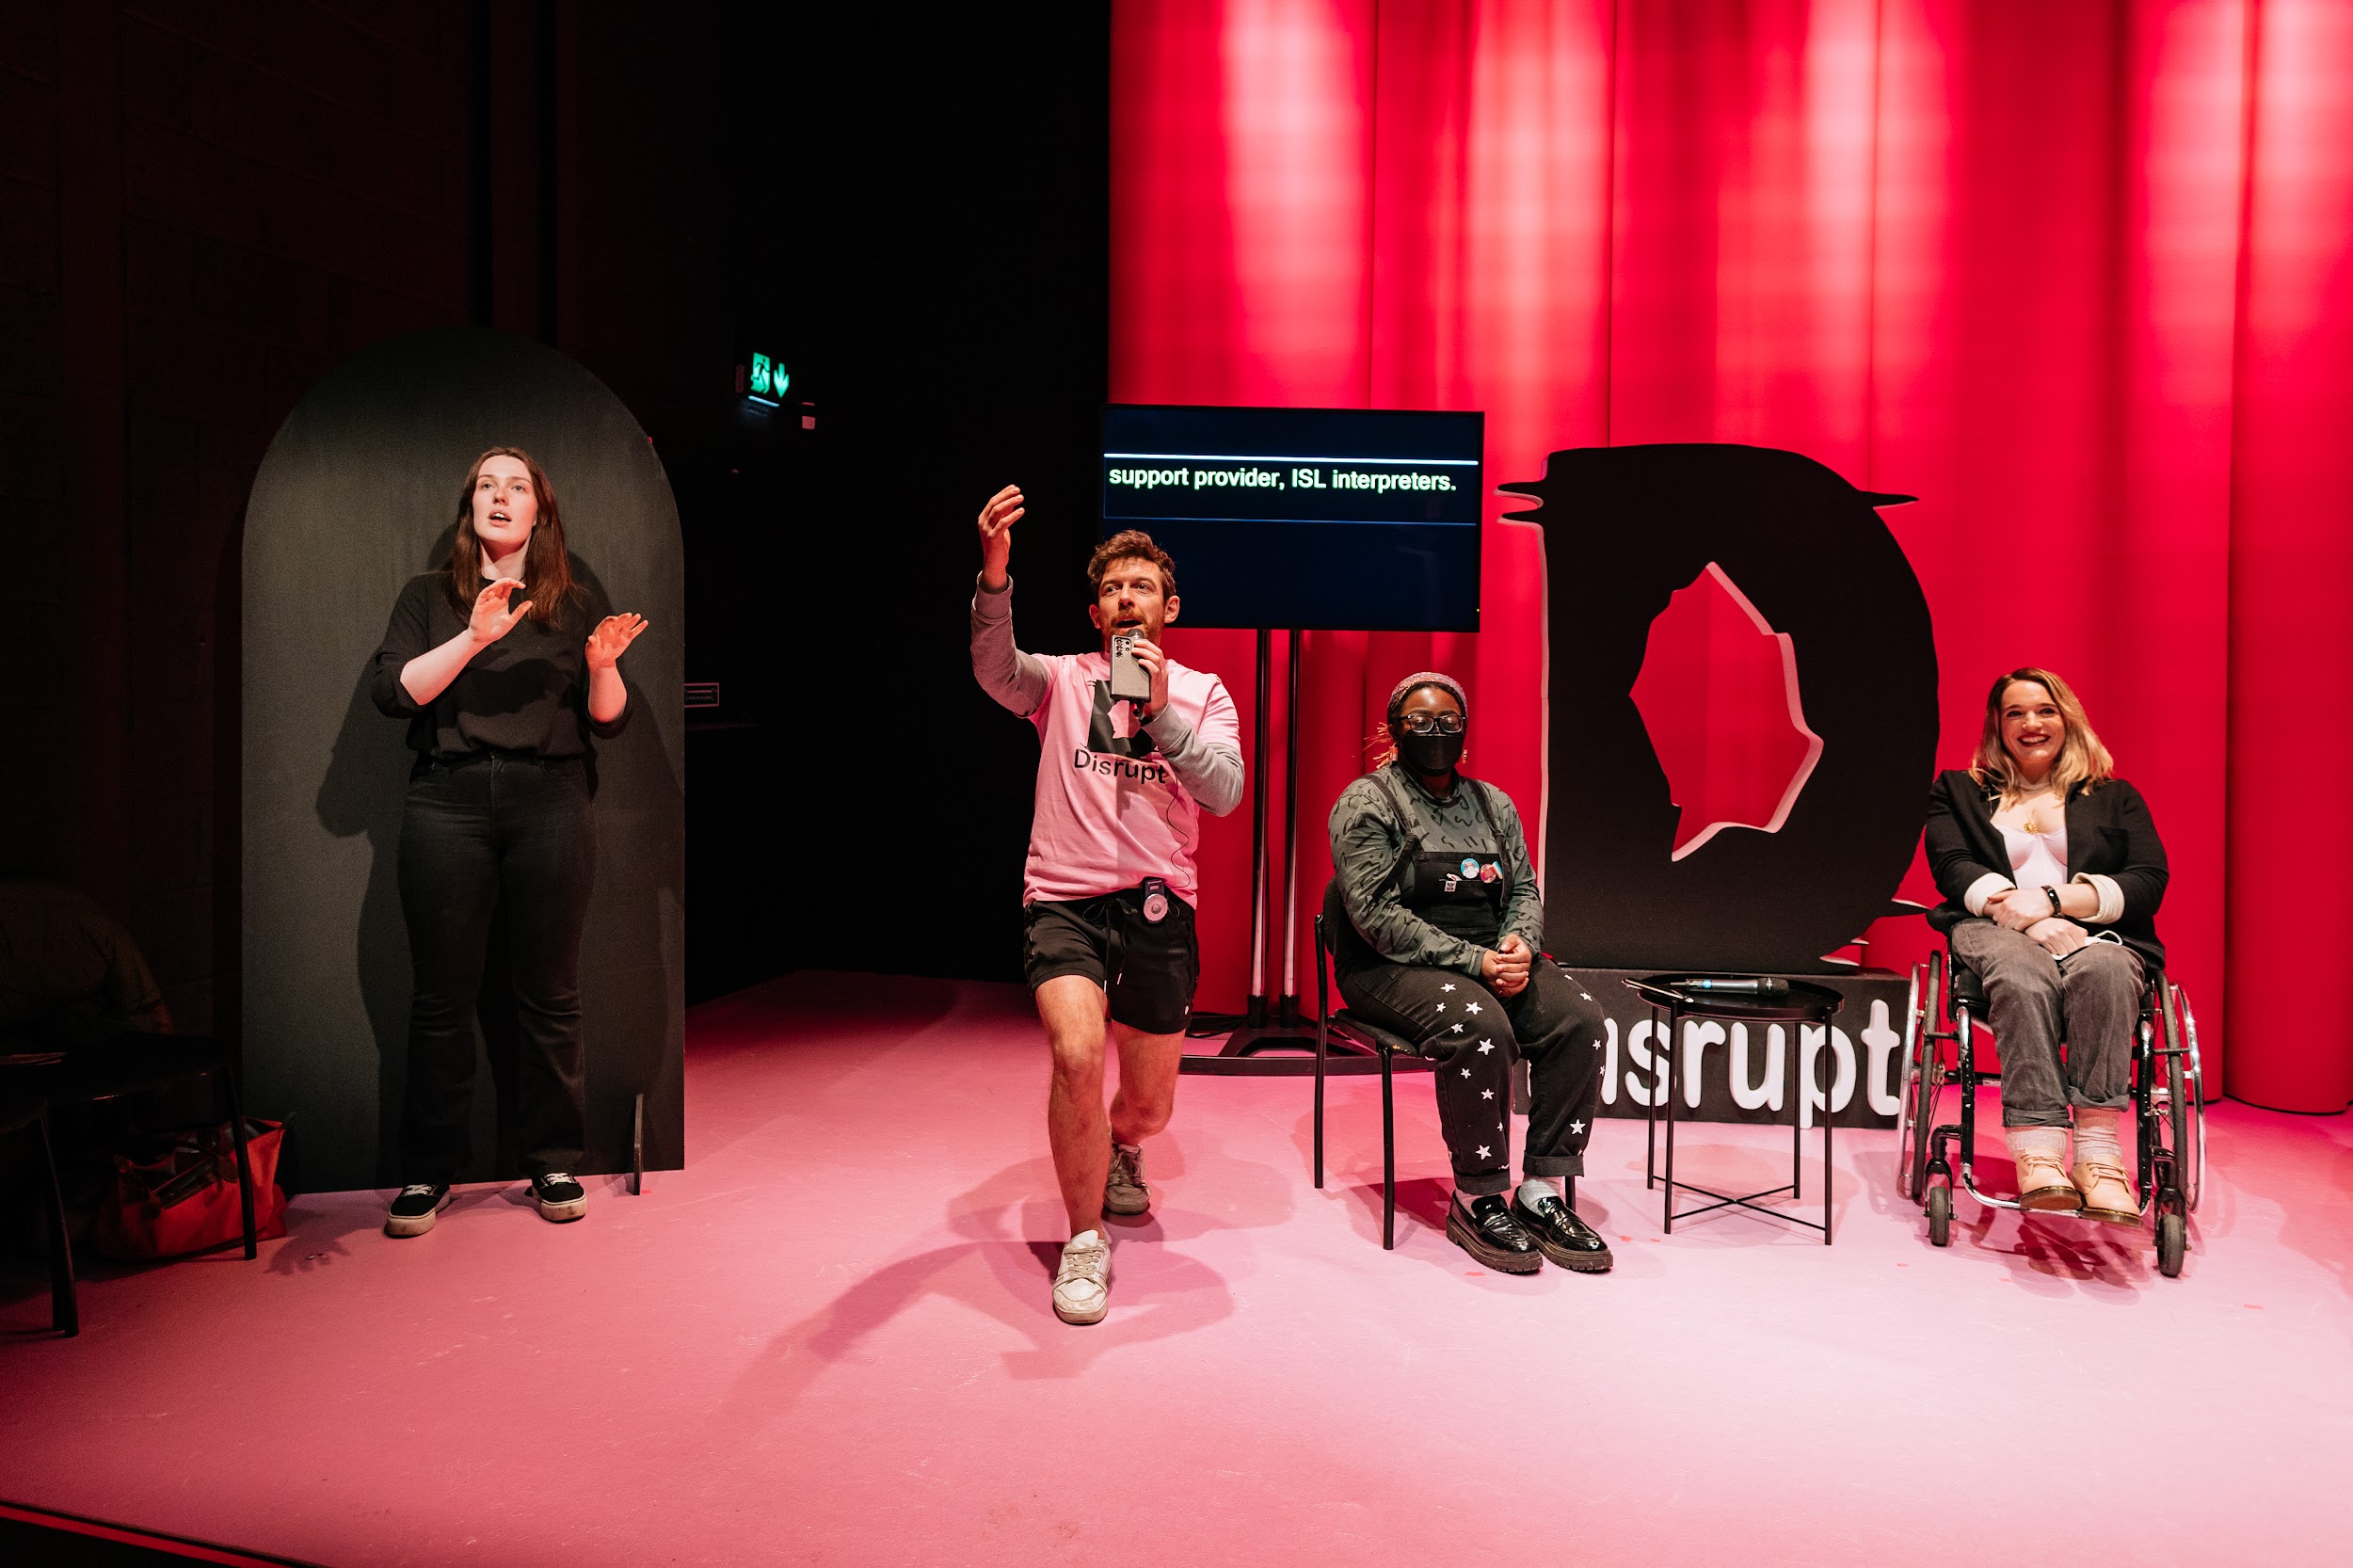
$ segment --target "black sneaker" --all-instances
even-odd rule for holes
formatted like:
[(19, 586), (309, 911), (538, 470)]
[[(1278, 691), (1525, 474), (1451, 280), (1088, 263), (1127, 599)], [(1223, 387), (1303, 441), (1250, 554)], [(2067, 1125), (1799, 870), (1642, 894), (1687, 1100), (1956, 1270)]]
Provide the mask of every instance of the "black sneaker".
[(531, 1190), (540, 1216), (552, 1223), (564, 1223), (577, 1220), (584, 1216), (586, 1202), (584, 1188), (567, 1172), (550, 1172), (531, 1178)]
[(1467, 1213), (1459, 1199), (1449, 1198), (1447, 1237), (1488, 1268), (1510, 1273), (1529, 1273), (1540, 1271), (1544, 1256), (1536, 1241), (1513, 1216), (1501, 1194), (1491, 1194), (1475, 1197)]
[(405, 1238), (422, 1235), (433, 1228), (439, 1212), (450, 1201), (450, 1189), (447, 1183), (436, 1184), (410, 1184), (404, 1187), (391, 1203), (384, 1229), (392, 1238)]
[(1559, 1195), (1548, 1193), (1531, 1208), (1515, 1196), (1511, 1207), (1512, 1217), (1531, 1236), (1545, 1256), (1562, 1268), (1583, 1272), (1609, 1272), (1614, 1259), (1604, 1240), (1578, 1217)]

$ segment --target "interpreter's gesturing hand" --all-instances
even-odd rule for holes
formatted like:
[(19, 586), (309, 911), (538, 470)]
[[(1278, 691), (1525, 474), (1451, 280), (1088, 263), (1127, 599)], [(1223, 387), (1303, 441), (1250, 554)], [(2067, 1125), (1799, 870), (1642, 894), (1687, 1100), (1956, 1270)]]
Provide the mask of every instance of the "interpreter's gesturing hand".
[(1132, 642), (1131, 650), (1139, 663), (1150, 677), (1151, 692), (1147, 707), (1136, 713), (1136, 720), (1141, 723), (1163, 712), (1168, 702), (1168, 681), (1165, 653), (1154, 643), (1138, 635)]
[(2056, 958), (2064, 957), (2087, 945), (2088, 937), (2081, 928), (2072, 921), (2056, 917), (2046, 916), (2027, 929), (2027, 934)]
[(2047, 898), (2038, 889), (2010, 888), (1997, 891), (1988, 897), (1983, 906), (1983, 914), (2007, 929), (2027, 933), (2038, 923), (2051, 919)]
[(488, 646), (503, 638), (531, 609), (532, 601), (527, 600), (519, 604), (511, 604), (512, 596), (522, 586), (519, 579), (501, 578), (492, 581), (478, 594), (470, 616), (469, 635), (477, 648)]
[(1005, 584), (1010, 552), (1010, 528), (1025, 512), (1023, 494), (1017, 485), (1008, 485), (990, 498), (980, 514), (978, 520), (984, 584), (993, 590), (1001, 589)]
[(585, 646), (585, 661), (591, 670), (612, 669), (631, 643), (646, 629), (647, 621), (635, 613), (619, 613), (603, 618), (592, 632)]
[(1482, 967), (1491, 987), (1498, 996), (1509, 997), (1516, 995), (1528, 985), (1531, 975), (1534, 953), (1523, 938), (1514, 933), (1504, 936), (1497, 949), (1489, 953)]

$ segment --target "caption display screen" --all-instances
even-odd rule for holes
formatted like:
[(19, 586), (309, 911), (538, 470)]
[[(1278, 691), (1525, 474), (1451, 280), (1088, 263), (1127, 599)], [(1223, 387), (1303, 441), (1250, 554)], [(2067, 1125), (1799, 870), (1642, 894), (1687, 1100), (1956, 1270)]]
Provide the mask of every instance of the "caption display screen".
[(1112, 405), (1104, 419), (1103, 534), (1144, 528), (1176, 559), (1181, 625), (1233, 628), (1473, 631), (1478, 629), (1483, 423), (1481, 413)]

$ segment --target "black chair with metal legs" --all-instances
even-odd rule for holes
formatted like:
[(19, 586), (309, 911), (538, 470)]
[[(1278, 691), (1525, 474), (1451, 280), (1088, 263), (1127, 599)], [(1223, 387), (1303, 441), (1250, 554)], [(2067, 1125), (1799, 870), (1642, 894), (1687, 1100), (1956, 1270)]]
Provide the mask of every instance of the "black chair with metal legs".
[[(1317, 945), (1318, 1022), (1313, 1143), (1314, 1186), (1323, 1188), (1324, 1085), (1329, 1038), (1336, 1034), (1344, 1042), (1379, 1058), (1383, 1085), (1384, 1160), (1384, 1247), (1394, 1249), (1395, 1155), (1393, 1071), (1433, 1073), (1436, 1066), (1402, 1037), (1363, 1020), (1347, 1009), (1328, 1013), (1326, 968), (1328, 952), (1323, 916), (1314, 920)], [(1576, 1199), (1576, 1176), (1561, 1177), (1564, 1200), (1574, 1209)], [(1404, 1064), (1393, 1067), (1394, 1059), (1402, 1054)]]
[(48, 1126), (46, 1101), (35, 1094), (0, 1089), (0, 1137), (24, 1129), (34, 1130), (40, 1150), (37, 1172), (51, 1275), (52, 1326), (66, 1337), (79, 1334), (78, 1304), (70, 1240)]
[(211, 1080), (217, 1111), (230, 1124), (240, 1191), (244, 1257), (258, 1257), (255, 1197), (236, 1069), (231, 1048), (224, 1042), (198, 1036), (132, 1033), (98, 1044), (68, 1048), (44, 1064), (0, 1064), (0, 1091), (36, 1095), (53, 1106), (107, 1099), (200, 1078)]
[[(1334, 1012), (1329, 1005), (1329, 945), (1325, 916), (1315, 917), (1317, 1020), (1313, 1129), (1313, 1179), (1317, 1190), (1324, 1186), (1324, 1091), (1330, 1041), (1335, 1035), (1358, 1051), (1370, 1053), (1379, 1059), (1382, 1086), (1384, 1152), (1383, 1245), (1394, 1250), (1395, 1185), (1394, 1071), (1432, 1072), (1435, 1066), (1403, 1037), (1366, 1021), (1345, 1008)], [(1405, 1066), (1398, 1068), (1395, 1058), (1405, 1057)]]

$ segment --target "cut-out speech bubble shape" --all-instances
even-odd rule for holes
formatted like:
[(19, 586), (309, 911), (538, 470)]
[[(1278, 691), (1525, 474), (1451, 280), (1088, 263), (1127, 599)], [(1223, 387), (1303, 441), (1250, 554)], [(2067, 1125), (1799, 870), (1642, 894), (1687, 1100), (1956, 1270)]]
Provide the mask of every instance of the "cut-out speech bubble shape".
[(1822, 753), (1822, 741), (1805, 722), (1792, 639), (1775, 630), (1722, 568), (1712, 560), (1693, 584), (1677, 590), (1651, 625), (1642, 668), (1631, 692), (1681, 816), (1673, 860), (1684, 860), (1726, 827), (1748, 827), (1769, 833), (1781, 829)]

